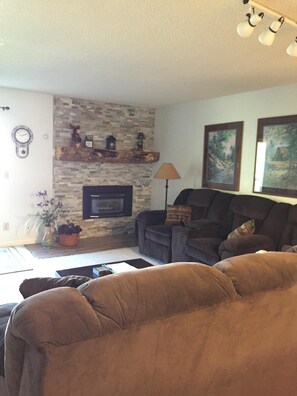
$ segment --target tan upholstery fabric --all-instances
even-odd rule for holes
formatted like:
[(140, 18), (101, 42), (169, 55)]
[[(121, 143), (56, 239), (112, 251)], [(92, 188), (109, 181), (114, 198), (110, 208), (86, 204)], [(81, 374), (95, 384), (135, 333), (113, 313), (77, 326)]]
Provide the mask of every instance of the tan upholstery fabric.
[(230, 258), (217, 263), (214, 267), (220, 270), (224, 273), (231, 279), (238, 294), (245, 296), (253, 294), (258, 292), (269, 291), (290, 286), (297, 281), (297, 255), (289, 253), (275, 252), (266, 252), (268, 253), (256, 254), (248, 254)]
[(191, 210), (192, 212), (191, 206), (183, 205), (168, 205), (167, 207), (167, 211), (165, 224), (178, 224), (182, 221), (186, 223), (187, 222), (191, 220)]
[[(216, 268), (194, 263), (171, 264), (97, 279), (82, 285), (79, 289), (65, 288), (52, 289), (28, 298), (17, 307), (13, 314), (7, 331), (6, 378), (11, 396), (224, 396), (252, 395), (257, 396), (295, 396), (297, 387), (297, 334), (297, 282), (291, 282), (297, 272), (296, 265), (290, 259), (296, 255), (282, 253), (279, 257), (264, 254), (246, 258), (244, 264), (236, 257), (221, 263), (226, 275)], [(248, 289), (248, 297), (242, 298), (235, 291), (232, 281), (243, 287), (250, 274), (254, 274), (252, 281), (258, 283), (257, 277), (265, 277), (266, 270), (269, 284), (273, 273), (286, 274), (288, 280), (282, 281), (280, 288), (272, 282), (274, 286), (264, 293), (252, 293), (262, 288)], [(263, 271), (257, 272), (256, 267), (261, 267)], [(239, 268), (245, 273), (241, 278)]]

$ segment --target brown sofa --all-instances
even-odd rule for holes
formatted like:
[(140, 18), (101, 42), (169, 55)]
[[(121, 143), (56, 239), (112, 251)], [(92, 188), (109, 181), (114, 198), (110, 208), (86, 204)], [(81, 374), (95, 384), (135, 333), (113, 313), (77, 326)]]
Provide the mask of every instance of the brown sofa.
[[(292, 205), (285, 203), (278, 203), (270, 199), (253, 195), (236, 195), (210, 189), (185, 189), (177, 198), (179, 204), (191, 206), (192, 210), (191, 221), (181, 225), (176, 224), (172, 225), (166, 224), (166, 210), (144, 211), (138, 215), (138, 244), (140, 252), (164, 262), (193, 261), (213, 265), (224, 258), (255, 252), (259, 250), (272, 250), (281, 251), (284, 244), (293, 245), (297, 243), (297, 205)], [(226, 239), (229, 233), (252, 218), (255, 222), (256, 229), (254, 234), (232, 239)]]
[[(44, 291), (26, 299), (14, 309), (6, 332), (5, 349), (5, 377), (9, 396), (167, 396), (233, 396), (244, 395), (295, 396), (297, 387), (297, 303), (297, 255), (290, 253), (266, 253), (245, 255), (228, 259), (212, 267), (195, 263), (180, 263), (154, 267), (127, 273), (113, 275), (89, 281), (76, 289), (67, 287)], [(0, 394), (5, 396), (4, 381), (1, 377)]]

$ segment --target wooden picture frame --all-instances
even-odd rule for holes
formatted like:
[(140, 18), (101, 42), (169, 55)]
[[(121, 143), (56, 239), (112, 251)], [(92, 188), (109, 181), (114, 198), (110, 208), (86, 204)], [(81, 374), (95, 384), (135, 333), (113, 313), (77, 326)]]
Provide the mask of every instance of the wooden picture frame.
[(258, 119), (256, 155), (254, 173), (254, 186), (253, 191), (256, 193), (293, 197), (297, 197), (297, 115), (291, 115)]
[(243, 127), (243, 121), (234, 122), (210, 125), (205, 125), (204, 144), (203, 172), (202, 187), (212, 188), (226, 190), (239, 191), (240, 179), (241, 156)]

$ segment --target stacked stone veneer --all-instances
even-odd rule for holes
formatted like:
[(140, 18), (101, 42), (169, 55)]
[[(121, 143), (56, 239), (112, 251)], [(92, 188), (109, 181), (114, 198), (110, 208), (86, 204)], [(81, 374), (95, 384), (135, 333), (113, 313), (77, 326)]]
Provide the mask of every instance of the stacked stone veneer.
[[(53, 175), (55, 196), (62, 199), (64, 206), (70, 209), (72, 221), (80, 224), (83, 229), (81, 237), (116, 235), (127, 233), (133, 233), (135, 229), (135, 218), (139, 212), (150, 208), (151, 195), (152, 164), (96, 163), (90, 162), (60, 161), (54, 160), (54, 170)], [(95, 148), (106, 148), (106, 136), (113, 135), (117, 140), (117, 149), (130, 149), (136, 147), (136, 136), (140, 130), (145, 134), (144, 150), (153, 150), (155, 110), (151, 108), (95, 102), (87, 100), (64, 97), (54, 97), (54, 146), (70, 146), (72, 131), (68, 124), (80, 125), (82, 140), (85, 135), (93, 135)], [(133, 212), (131, 217), (106, 218), (82, 220), (82, 189), (83, 185), (133, 185)]]

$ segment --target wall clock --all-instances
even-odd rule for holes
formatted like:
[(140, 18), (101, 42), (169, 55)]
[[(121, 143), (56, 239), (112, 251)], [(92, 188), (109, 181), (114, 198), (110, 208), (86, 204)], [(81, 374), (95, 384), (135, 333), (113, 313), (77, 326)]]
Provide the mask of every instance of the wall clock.
[(29, 144), (32, 142), (33, 138), (33, 134), (31, 130), (27, 127), (22, 125), (18, 125), (20, 126), (15, 127), (12, 132), (12, 138), (16, 144), (16, 153), (18, 157), (23, 158), (27, 157), (29, 153)]

